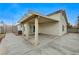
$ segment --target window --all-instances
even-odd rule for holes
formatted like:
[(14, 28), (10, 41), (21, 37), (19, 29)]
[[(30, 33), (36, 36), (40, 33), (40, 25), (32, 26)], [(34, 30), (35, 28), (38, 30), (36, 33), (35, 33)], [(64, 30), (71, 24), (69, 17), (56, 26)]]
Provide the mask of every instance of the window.
[(62, 31), (64, 31), (64, 25), (62, 25)]

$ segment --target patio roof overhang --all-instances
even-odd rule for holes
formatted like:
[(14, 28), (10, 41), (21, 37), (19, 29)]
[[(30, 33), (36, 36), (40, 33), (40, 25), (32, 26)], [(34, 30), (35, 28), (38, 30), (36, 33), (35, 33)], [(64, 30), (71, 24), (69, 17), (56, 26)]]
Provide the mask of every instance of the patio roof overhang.
[(45, 21), (45, 23), (50, 21), (51, 22), (58, 22), (58, 21), (50, 18), (46, 16), (43, 16), (38, 14), (32, 13), (33, 14), (29, 14), (26, 18), (25, 16), (20, 22), (20, 24), (24, 24), (26, 28), (25, 27), (26, 35), (27, 39), (29, 39), (29, 28), (28, 24), (30, 23), (31, 25), (33, 23), (35, 26), (35, 33), (34, 46), (37, 46), (39, 43), (39, 39), (38, 41), (39, 38), (38, 37), (39, 29), (38, 31), (39, 27), (39, 23), (44, 23)]
[[(37, 17), (39, 18), (39, 23), (43, 22), (44, 21), (50, 21), (57, 22), (59, 21), (54, 19), (47, 17), (49, 16), (45, 16), (34, 13), (31, 14), (25, 17), (24, 16), (20, 22), (21, 24), (24, 23), (28, 22), (29, 21), (33, 22), (33, 19)], [(43, 21), (43, 19), (44, 19), (44, 20)]]

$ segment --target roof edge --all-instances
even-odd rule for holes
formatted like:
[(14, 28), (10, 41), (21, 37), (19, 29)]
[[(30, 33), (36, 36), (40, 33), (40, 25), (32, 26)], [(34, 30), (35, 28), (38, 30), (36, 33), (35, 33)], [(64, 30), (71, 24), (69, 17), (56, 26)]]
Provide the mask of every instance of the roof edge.
[(64, 9), (60, 9), (60, 10), (54, 12), (47, 15), (48, 16), (52, 15), (63, 12), (64, 11), (66, 11)]
[(49, 16), (59, 13), (64, 13), (64, 16), (66, 20), (67, 25), (68, 23), (68, 21), (66, 13), (64, 9), (59, 9), (61, 10), (56, 11), (53, 13), (48, 14), (47, 16)]

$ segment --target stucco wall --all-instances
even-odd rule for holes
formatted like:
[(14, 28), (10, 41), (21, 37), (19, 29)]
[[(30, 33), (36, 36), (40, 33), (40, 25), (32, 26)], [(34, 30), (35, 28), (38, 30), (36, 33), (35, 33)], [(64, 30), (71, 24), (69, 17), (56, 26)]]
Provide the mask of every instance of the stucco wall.
[(66, 33), (67, 33), (67, 25), (65, 17), (61, 14), (61, 18), (60, 23), (61, 23), (61, 27), (64, 26), (64, 30), (63, 32), (61, 28), (61, 31), (62, 35)]
[(17, 27), (18, 32), (19, 31), (22, 30), (21, 24), (18, 24)]
[(27, 32), (28, 34), (30, 30), (29, 27), (29, 23), (27, 24), (26, 22), (24, 25), (24, 29), (23, 34), (26, 35), (27, 35)]
[(60, 35), (60, 29), (59, 28), (60, 26), (58, 22), (52, 22), (50, 23), (45, 23), (39, 24), (39, 33), (47, 34), (54, 35)]
[[(58, 35), (62, 35), (66, 33), (67, 33), (67, 28), (66, 24), (67, 26), (65, 18), (62, 14), (63, 13), (57, 13), (59, 14), (50, 15), (49, 17), (53, 18), (51, 19), (55, 19), (59, 20), (59, 24), (57, 25), (60, 27), (55, 26), (58, 28), (59, 28), (59, 31), (58, 29), (59, 33)], [(62, 26), (64, 26), (64, 31), (62, 30)]]
[(56, 13), (58, 14), (54, 14), (47, 17), (49, 17), (56, 20), (60, 21), (61, 20), (60, 16), (61, 18), (61, 13)]

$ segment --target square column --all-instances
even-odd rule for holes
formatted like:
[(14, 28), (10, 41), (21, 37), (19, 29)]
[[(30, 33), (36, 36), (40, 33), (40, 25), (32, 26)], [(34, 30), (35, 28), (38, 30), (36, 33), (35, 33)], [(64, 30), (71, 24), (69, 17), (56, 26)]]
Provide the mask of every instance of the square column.
[(38, 18), (35, 18), (35, 39), (34, 46), (37, 46), (38, 44)]
[(29, 24), (27, 23), (24, 24), (25, 29), (24, 34), (25, 34), (27, 39), (29, 39)]

